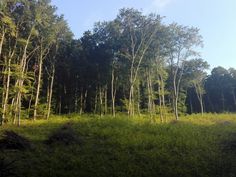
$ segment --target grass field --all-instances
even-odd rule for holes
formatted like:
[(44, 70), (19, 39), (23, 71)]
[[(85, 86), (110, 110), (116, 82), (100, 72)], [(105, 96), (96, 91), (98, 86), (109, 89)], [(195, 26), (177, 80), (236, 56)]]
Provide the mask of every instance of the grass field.
[[(153, 177), (236, 177), (236, 114), (207, 114), (202, 117), (199, 115), (183, 116), (179, 122), (169, 120), (168, 123), (154, 123), (147, 117), (129, 118), (125, 116), (121, 116), (114, 118), (108, 116), (101, 118), (94, 116), (79, 116), (75, 115), (59, 117), (52, 117), (50, 121), (40, 120), (33, 122), (25, 120), (20, 128), (10, 125), (6, 125), (0, 128), (0, 135), (6, 130), (12, 130), (30, 141), (32, 147), (20, 150), (16, 149), (1, 148), (1, 160), (0, 173), (5, 173), (5, 177), (12, 172), (12, 177), (16, 174), (20, 177)], [(3, 171), (9, 169), (8, 173)]]

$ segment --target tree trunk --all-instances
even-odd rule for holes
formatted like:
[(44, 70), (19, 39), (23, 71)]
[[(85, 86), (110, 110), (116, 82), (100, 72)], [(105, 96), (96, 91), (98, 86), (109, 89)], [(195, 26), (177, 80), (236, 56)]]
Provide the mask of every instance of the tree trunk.
[(36, 81), (35, 83), (36, 79), (36, 71), (34, 71), (34, 80), (32, 86), (32, 90), (30, 96), (30, 98), (28, 106), (28, 117), (30, 117), (30, 110), (32, 105), (32, 101), (34, 96), (34, 89), (35, 85)]
[(152, 107), (151, 102), (152, 102), (151, 98), (151, 94), (150, 81), (150, 77), (149, 72), (146, 68), (146, 79), (148, 94), (148, 112), (151, 117), (152, 117)]
[(88, 90), (86, 89), (84, 94), (83, 105), (83, 110), (87, 109), (86, 108), (87, 98), (88, 94)]
[[(3, 98), (2, 113), (2, 121), (4, 122), (5, 118), (6, 120), (6, 115), (7, 107), (9, 99), (10, 82), (11, 74), (11, 66), (12, 58), (14, 57), (17, 44), (17, 40), (16, 40), (13, 48), (12, 49), (11, 51), (9, 48), (9, 52), (8, 61), (6, 61), (6, 68), (5, 73), (6, 71), (7, 75), (5, 78), (5, 74), (4, 76), (3, 83), (4, 83), (4, 79), (6, 78), (6, 83), (7, 84), (2, 84), (4, 85), (5, 89), (3, 91), (3, 95), (2, 100)], [(4, 32), (0, 45), (0, 59), (1, 57), (1, 52), (3, 43), (4, 35), (5, 37), (5, 32)], [(16, 37), (17, 39), (17, 36)]]
[(203, 99), (203, 92), (200, 84), (198, 83), (194, 83), (194, 86), (197, 96), (200, 106), (201, 115), (203, 116), (204, 112)]
[(59, 103), (58, 110), (58, 114), (61, 115), (62, 105), (62, 98), (60, 94)]
[(4, 97), (3, 100), (4, 98), (3, 106), (2, 119), (1, 124), (3, 123), (6, 118), (6, 113), (8, 102), (9, 92), (10, 86), (10, 82), (11, 68), (10, 69), (11, 61), (11, 56), (8, 61), (7, 68), (7, 79), (5, 88), (6, 88)]
[(19, 94), (18, 97), (18, 105), (17, 103), (18, 107), (17, 114), (18, 112), (17, 119), (17, 126), (19, 127), (20, 126), (21, 114), (21, 92), (17, 93)]
[(235, 107), (236, 105), (236, 99), (235, 92), (235, 88), (232, 89), (232, 93), (234, 104)]
[[(2, 50), (5, 37), (5, 31), (3, 28), (2, 33), (0, 44), (0, 60), (2, 59), (2, 55), (1, 54), (2, 54)], [(3, 109), (5, 108), (3, 108), (4, 106), (4, 99), (5, 93), (3, 88), (2, 99), (2, 105), (1, 105)], [(0, 124), (2, 125), (4, 121), (4, 112), (3, 110), (2, 118), (1, 116)], [(5, 75), (3, 78), (3, 87), (5, 87)], [(4, 70), (4, 66), (3, 69), (1, 72), (5, 71)]]
[(98, 102), (98, 90), (96, 86), (95, 96), (94, 101), (94, 114), (98, 113), (97, 112), (97, 110), (98, 104), (97, 106)]
[(79, 114), (82, 115), (83, 111), (83, 92), (81, 90), (80, 97), (80, 109)]
[(2, 30), (2, 34), (0, 44), (0, 57), (1, 59), (2, 50), (5, 37), (5, 30)]
[(139, 83), (137, 87), (137, 93), (138, 91), (137, 95), (138, 93), (137, 98), (137, 111), (139, 116), (141, 116), (140, 107), (140, 92)]
[(74, 99), (74, 112), (77, 113), (78, 113), (78, 85), (76, 80), (75, 92)]
[(22, 56), (20, 63), (20, 74), (16, 82), (15, 86), (19, 88), (18, 89), (16, 95), (16, 99), (17, 101), (15, 103), (15, 110), (17, 110), (17, 112), (15, 112), (15, 121), (17, 116), (17, 123), (19, 127), (20, 125), (21, 108), (21, 102), (22, 90), (21, 90), (23, 86), (24, 82), (25, 68), (26, 70), (27, 58), (28, 58), (27, 51), (29, 45), (33, 30), (34, 27), (32, 27), (25, 44)]
[(179, 120), (178, 109), (178, 99), (176, 96), (174, 99), (174, 111), (175, 119), (178, 120)]
[(202, 117), (204, 113), (204, 111), (203, 102), (202, 97), (200, 102), (201, 112)]
[(159, 108), (160, 120), (162, 124), (163, 120), (163, 113), (162, 110), (163, 112), (162, 105), (162, 99), (161, 86), (160, 79), (158, 79), (158, 88), (159, 102)]
[(116, 81), (115, 76), (114, 69), (112, 68), (111, 83), (111, 91), (112, 105), (112, 115), (114, 118), (116, 114), (115, 109), (115, 102), (116, 94), (116, 90), (115, 79)]
[(107, 86), (106, 84), (104, 91), (104, 115), (107, 114)]
[(52, 71), (53, 69), (52, 73), (50, 85), (49, 91), (48, 102), (47, 109), (48, 107), (47, 113), (47, 117), (46, 115), (47, 121), (49, 119), (51, 111), (51, 107), (52, 97), (53, 90), (54, 80), (55, 72), (55, 68), (53, 65)]
[[(4, 101), (5, 96), (6, 86), (6, 75), (3, 75), (2, 84), (3, 84), (2, 97), (1, 108), (4, 109), (4, 103), (5, 99)], [(3, 125), (5, 117), (4, 111), (3, 110), (1, 117), (0, 124)], [(4, 72), (5, 68), (4, 70), (4, 67), (2, 72)]]
[(161, 94), (162, 106), (162, 112), (163, 118), (165, 121), (166, 122), (167, 122), (166, 117), (166, 111), (165, 96), (165, 84), (163, 78), (163, 77), (164, 76), (160, 75), (161, 90)]
[(42, 70), (43, 60), (43, 54), (41, 50), (39, 60), (39, 66), (38, 66), (39, 68), (37, 82), (37, 86), (35, 99), (34, 110), (33, 120), (36, 120), (37, 116), (37, 110), (39, 101), (39, 97), (41, 85)]
[[(179, 94), (180, 90), (180, 83), (182, 78), (184, 65), (183, 63), (180, 69), (181, 69), (178, 79), (177, 77), (178, 71), (179, 73), (179, 68), (176, 68), (174, 74), (173, 82), (174, 90), (174, 111), (175, 119), (178, 120), (179, 120), (178, 109)], [(180, 61), (179, 56), (178, 58), (178, 62), (177, 63), (181, 62)], [(179, 67), (179, 64), (176, 65)]]
[(103, 95), (101, 94), (103, 94), (101, 86), (99, 86), (99, 95), (100, 107), (100, 111), (99, 109), (100, 113), (100, 117), (104, 116), (103, 115)]
[(178, 111), (178, 97), (176, 83), (176, 75), (173, 80), (174, 93), (173, 94), (173, 103), (174, 115), (176, 120), (179, 120)]
[(131, 115), (132, 109), (131, 111), (132, 105), (132, 91), (133, 87), (132, 84), (129, 91), (129, 95), (128, 108), (128, 115), (131, 116)]
[(192, 97), (191, 95), (190, 97), (190, 114), (194, 113), (193, 112)]

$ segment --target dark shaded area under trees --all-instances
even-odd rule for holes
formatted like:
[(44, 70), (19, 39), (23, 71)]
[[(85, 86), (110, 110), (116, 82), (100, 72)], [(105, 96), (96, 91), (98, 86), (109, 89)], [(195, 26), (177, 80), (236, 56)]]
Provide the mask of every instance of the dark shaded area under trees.
[(44, 117), (48, 119), (51, 113), (57, 114), (80, 113), (111, 114), (115, 116), (116, 112), (127, 112), (130, 117), (136, 114), (146, 113), (152, 116), (159, 115), (163, 122), (167, 113), (174, 113), (176, 120), (181, 113), (226, 112), (236, 112), (236, 70), (232, 68), (228, 70), (221, 67), (215, 67), (210, 74), (206, 74), (209, 66), (201, 57), (197, 50), (204, 44), (197, 28), (180, 25), (176, 23), (167, 25), (162, 22), (162, 17), (155, 14), (144, 15), (140, 11), (133, 9), (121, 9), (115, 20), (95, 23), (93, 31), (88, 31), (78, 40), (73, 39), (73, 35), (62, 16), (56, 15), (56, 8), (50, 5), (50, 0), (1, 0), (0, 5), (0, 79), (1, 123), (8, 122), (20, 124), (21, 117), (35, 119)]

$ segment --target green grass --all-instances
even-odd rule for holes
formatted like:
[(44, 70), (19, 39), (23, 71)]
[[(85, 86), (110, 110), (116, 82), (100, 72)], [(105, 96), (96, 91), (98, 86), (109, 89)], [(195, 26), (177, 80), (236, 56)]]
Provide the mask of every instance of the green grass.
[[(26, 137), (32, 141), (34, 148), (31, 150), (22, 151), (14, 150), (2, 150), (1, 156), (5, 157), (7, 161), (16, 160), (14, 167), (14, 171), (21, 177), (104, 177), (145, 177), (215, 177), (236, 177), (236, 147), (232, 146), (236, 141), (236, 114), (207, 114), (202, 117), (199, 115), (183, 116), (179, 122), (169, 120), (169, 123), (153, 123), (147, 116), (136, 118), (129, 118), (125, 116), (121, 116), (114, 118), (108, 116), (101, 118), (94, 116), (75, 116), (53, 117), (48, 121), (41, 120), (34, 122), (24, 121), (20, 128), (8, 125), (0, 128), (0, 134), (5, 130), (12, 130)], [(47, 146), (44, 142), (51, 134), (68, 122), (72, 122), (72, 127), (76, 132), (77, 136), (82, 140), (81, 143), (67, 146), (60, 144)]]

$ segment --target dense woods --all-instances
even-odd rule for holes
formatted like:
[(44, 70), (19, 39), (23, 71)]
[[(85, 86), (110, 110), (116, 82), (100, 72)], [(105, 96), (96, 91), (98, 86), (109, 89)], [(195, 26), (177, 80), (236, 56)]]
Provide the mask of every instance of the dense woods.
[(159, 116), (161, 121), (165, 121), (166, 114), (173, 114), (178, 121), (180, 114), (186, 114), (210, 112), (236, 112), (236, 72), (234, 68), (226, 69), (222, 67), (213, 68), (210, 74), (208, 73), (210, 65), (202, 58), (199, 49), (204, 45), (199, 29), (174, 23), (165, 25), (161, 16), (154, 14), (145, 15), (139, 10), (123, 8), (114, 20), (96, 23), (92, 31), (86, 31), (80, 39), (73, 39), (73, 35), (63, 17), (56, 15), (56, 8), (50, 4), (50, 0), (0, 0), (0, 78), (1, 124), (11, 122), (20, 125), (20, 118), (36, 119), (41, 118), (49, 119), (50, 114), (91, 113), (102, 115), (107, 114), (126, 113), (130, 116), (148, 114), (152, 117)]

